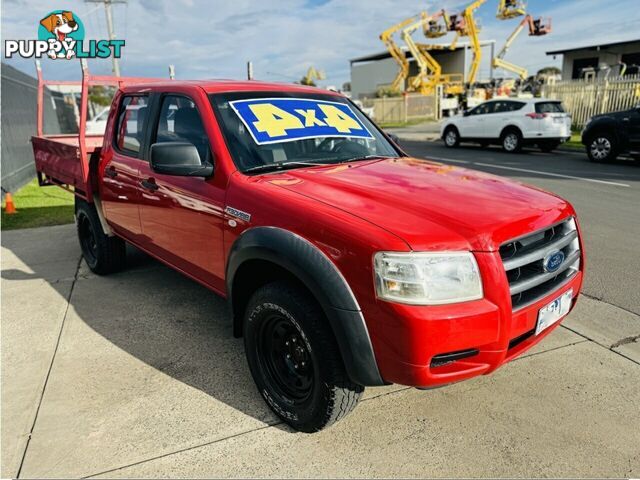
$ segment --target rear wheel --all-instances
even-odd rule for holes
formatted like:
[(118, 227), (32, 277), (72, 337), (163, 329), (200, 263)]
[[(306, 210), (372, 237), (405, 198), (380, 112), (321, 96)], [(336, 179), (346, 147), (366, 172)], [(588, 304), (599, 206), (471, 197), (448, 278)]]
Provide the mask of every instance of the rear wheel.
[(116, 272), (120, 270), (124, 267), (126, 258), (126, 249), (124, 241), (117, 237), (109, 237), (104, 232), (97, 212), (94, 205), (81, 200), (77, 199), (75, 208), (76, 218), (77, 233), (83, 256), (90, 270), (98, 274), (103, 275)]
[(522, 135), (518, 130), (514, 129), (509, 129), (504, 132), (501, 137), (501, 143), (504, 151), (508, 153), (516, 153), (521, 151), (522, 147)]
[(261, 287), (253, 294), (246, 309), (244, 321), (244, 338), (246, 355), (253, 378), (265, 401), (280, 418), (296, 430), (307, 432), (319, 431), (346, 416), (357, 404), (364, 388), (350, 380), (347, 374), (335, 339), (325, 316), (317, 303), (307, 292), (293, 284), (285, 282), (274, 282)]
[(459, 146), (460, 140), (460, 136), (457, 128), (451, 126), (447, 127), (443, 135), (445, 146), (449, 148), (453, 148)]
[(609, 162), (615, 160), (618, 154), (617, 143), (613, 135), (609, 133), (600, 133), (591, 137), (587, 145), (587, 155), (592, 162), (601, 163)]

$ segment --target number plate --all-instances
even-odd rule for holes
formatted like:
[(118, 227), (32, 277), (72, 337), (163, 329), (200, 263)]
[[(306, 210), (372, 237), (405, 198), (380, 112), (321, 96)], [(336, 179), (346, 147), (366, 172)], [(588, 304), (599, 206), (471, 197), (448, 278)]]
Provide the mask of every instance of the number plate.
[(549, 327), (557, 322), (568, 313), (571, 305), (573, 295), (572, 288), (541, 309), (539, 310), (537, 324), (535, 334), (537, 335)]

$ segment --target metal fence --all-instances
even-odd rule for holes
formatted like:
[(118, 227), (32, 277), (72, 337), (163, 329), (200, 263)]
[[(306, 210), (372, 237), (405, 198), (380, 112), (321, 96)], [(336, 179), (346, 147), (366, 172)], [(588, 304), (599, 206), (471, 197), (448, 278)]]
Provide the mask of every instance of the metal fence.
[(427, 96), (418, 94), (410, 94), (397, 97), (386, 97), (367, 100), (363, 100), (363, 104), (374, 108), (375, 121), (380, 124), (405, 122), (415, 119), (437, 119), (438, 115), (438, 105), (436, 95), (431, 95)]
[[(2, 102), (0, 115), (1, 133), (1, 182), (3, 190), (13, 192), (35, 176), (35, 167), (30, 139), (36, 132), (37, 85), (36, 79), (6, 64), (2, 64), (1, 73), (1, 90)], [(60, 109), (61, 95), (54, 95), (46, 90), (44, 105), (44, 128), (46, 133), (61, 133), (61, 129), (57, 114)]]
[(543, 97), (561, 100), (566, 110), (571, 113), (574, 127), (582, 127), (591, 116), (609, 112), (628, 109), (640, 103), (640, 75), (634, 75), (593, 81), (585, 80), (579, 80), (560, 82), (543, 86), (542, 95)]

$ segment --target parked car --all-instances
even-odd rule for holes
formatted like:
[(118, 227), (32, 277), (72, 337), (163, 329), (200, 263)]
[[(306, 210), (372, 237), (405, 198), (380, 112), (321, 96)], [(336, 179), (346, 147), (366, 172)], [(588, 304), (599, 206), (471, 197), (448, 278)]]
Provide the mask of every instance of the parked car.
[(591, 117), (582, 132), (582, 142), (586, 147), (587, 155), (592, 162), (609, 162), (615, 160), (620, 153), (629, 153), (636, 158), (640, 158), (640, 104), (632, 109), (598, 115)]
[(111, 108), (106, 107), (101, 111), (90, 120), (86, 121), (86, 135), (103, 135), (107, 124), (107, 119)]
[(81, 251), (90, 270), (106, 275), (125, 267), (125, 242), (134, 245), (229, 300), (234, 336), (243, 337), (249, 369), (261, 395), (272, 410), (295, 430), (315, 432), (346, 416), (357, 404), (365, 387), (396, 383), (427, 389), (490, 373), (522, 354), (549, 334), (576, 304), (583, 280), (584, 255), (576, 213), (566, 200), (508, 179), (409, 157), (341, 94), (299, 85), (241, 81), (144, 81), (120, 78), (104, 138), (88, 137), (86, 146), (69, 137), (40, 135), (31, 138), (41, 185), (69, 185), (76, 193), (76, 222)]
[(500, 144), (506, 152), (519, 152), (524, 145), (536, 145), (544, 152), (550, 152), (571, 137), (571, 116), (565, 112), (561, 102), (539, 98), (529, 99), (494, 99), (483, 103), (459, 115), (446, 119), (441, 126), (441, 137), (448, 148), (456, 147), (462, 142), (471, 142), (486, 146), (493, 144)]

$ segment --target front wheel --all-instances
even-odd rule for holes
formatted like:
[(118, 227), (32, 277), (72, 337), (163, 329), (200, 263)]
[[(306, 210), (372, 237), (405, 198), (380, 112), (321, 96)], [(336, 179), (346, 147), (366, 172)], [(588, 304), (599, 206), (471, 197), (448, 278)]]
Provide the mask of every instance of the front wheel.
[(604, 163), (612, 161), (617, 157), (617, 144), (614, 137), (609, 133), (603, 133), (592, 136), (587, 145), (587, 155), (592, 162), (600, 163)]
[(443, 135), (445, 147), (452, 148), (459, 146), (460, 140), (460, 136), (458, 130), (454, 127), (447, 127)]
[(274, 282), (259, 288), (252, 296), (246, 309), (244, 321), (244, 335), (245, 351), (250, 369), (255, 382), (266, 403), (280, 418), (294, 429), (305, 432), (316, 432), (338, 421), (355, 408), (365, 388), (349, 380), (336, 342), (327, 320), (319, 306), (307, 292), (293, 284), (282, 282)]
[(94, 205), (81, 200), (77, 199), (75, 208), (77, 232), (79, 241), (84, 259), (91, 271), (97, 274), (102, 275), (113, 273), (120, 270), (124, 267), (126, 259), (126, 249), (124, 241), (120, 238), (107, 236), (104, 232), (97, 212)]

